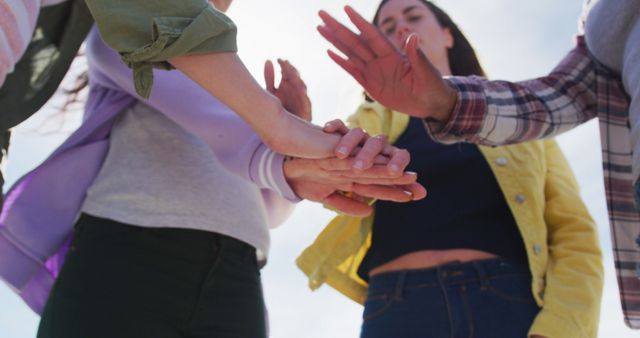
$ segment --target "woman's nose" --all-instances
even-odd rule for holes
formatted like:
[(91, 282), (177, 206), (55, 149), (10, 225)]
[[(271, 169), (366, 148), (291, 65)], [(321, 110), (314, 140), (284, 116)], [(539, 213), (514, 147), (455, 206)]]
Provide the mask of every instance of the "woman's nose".
[(406, 38), (412, 33), (408, 26), (404, 24), (400, 23), (397, 27), (396, 30), (396, 39), (398, 43), (398, 46), (402, 46), (405, 42)]

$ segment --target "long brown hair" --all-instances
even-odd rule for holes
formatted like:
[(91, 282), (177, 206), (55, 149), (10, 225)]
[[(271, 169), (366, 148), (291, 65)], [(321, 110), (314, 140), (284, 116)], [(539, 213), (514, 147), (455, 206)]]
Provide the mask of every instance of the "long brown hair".
[[(449, 29), (452, 35), (454, 42), (453, 47), (448, 49), (448, 60), (451, 70), (453, 76), (467, 76), (472, 75), (485, 76), (485, 73), (473, 48), (467, 39), (447, 13), (430, 1), (424, 0), (418, 0), (422, 3), (432, 12), (441, 27)], [(382, 0), (377, 9), (373, 21), (374, 25), (378, 26), (379, 13), (383, 5), (391, 0)]]

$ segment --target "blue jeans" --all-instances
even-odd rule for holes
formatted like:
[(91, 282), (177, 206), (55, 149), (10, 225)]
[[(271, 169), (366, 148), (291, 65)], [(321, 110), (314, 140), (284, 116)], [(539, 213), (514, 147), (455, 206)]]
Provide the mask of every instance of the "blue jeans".
[(527, 266), (511, 262), (504, 259), (492, 259), (466, 263), (454, 263), (428, 269), (382, 273), (371, 278), (363, 315), (361, 338), (462, 338), (525, 338), (530, 327), (540, 309), (533, 298), (531, 290), (531, 277)]

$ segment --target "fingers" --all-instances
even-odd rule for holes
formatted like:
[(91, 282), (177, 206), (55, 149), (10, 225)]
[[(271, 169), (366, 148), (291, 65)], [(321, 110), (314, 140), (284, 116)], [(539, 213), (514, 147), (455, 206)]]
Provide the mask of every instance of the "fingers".
[(419, 200), (425, 198), (427, 194), (426, 190), (423, 186), (416, 182), (406, 185), (389, 186), (381, 185), (370, 185), (354, 184), (352, 188), (353, 193), (371, 198), (396, 202), (408, 202), (414, 200)]
[[(356, 128), (350, 130), (339, 118), (326, 123), (322, 130), (328, 133), (338, 133), (344, 136), (336, 148), (337, 161), (345, 159), (350, 154), (356, 153), (353, 163), (353, 168), (359, 171), (367, 169), (376, 164), (387, 163), (388, 173), (392, 176), (400, 176), (410, 162), (410, 154), (407, 150), (397, 148), (389, 144), (387, 138), (381, 134), (370, 138), (363, 130)], [(339, 167), (345, 163), (336, 162), (330, 164)], [(358, 151), (358, 146), (364, 139), (364, 144)], [(387, 156), (381, 156), (382, 153)]]
[(428, 194), (426, 188), (419, 183), (415, 182), (412, 183), (404, 186), (404, 189), (409, 192), (413, 195), (413, 200), (417, 200), (424, 199), (427, 195)]
[(275, 95), (276, 90), (275, 87), (275, 75), (273, 63), (269, 60), (268, 59), (265, 63), (264, 70), (264, 75), (266, 88), (268, 92)]
[(404, 52), (411, 66), (415, 70), (414, 75), (423, 82), (431, 83), (434, 79), (441, 80), (441, 75), (424, 54), (421, 50), (418, 45), (419, 40), (417, 34), (413, 33), (407, 38), (404, 47)]
[(277, 59), (281, 69), (282, 81), (288, 83), (297, 90), (301, 92), (305, 92), (306, 94), (307, 89), (306, 85), (302, 79), (298, 71), (288, 60)]
[(380, 200), (384, 200), (389, 201), (402, 203), (403, 202), (408, 202), (413, 200), (413, 196), (411, 192), (404, 189), (400, 186), (367, 185), (355, 184), (353, 188), (353, 192), (359, 195)]
[[(383, 163), (387, 161), (380, 154), (387, 148), (388, 144), (386, 137), (382, 135), (378, 135), (374, 137), (370, 137), (365, 131), (360, 128), (348, 129), (342, 120), (336, 119), (326, 123), (322, 130), (328, 133), (337, 133), (343, 136), (336, 148), (335, 154), (338, 159), (346, 159), (350, 154), (355, 153), (355, 159), (352, 166), (357, 170), (364, 170), (371, 167), (375, 163)], [(397, 158), (393, 163), (395, 169), (399, 168), (403, 162), (401, 158)], [(358, 146), (363, 143), (362, 147)], [(405, 165), (400, 168), (404, 169)], [(396, 171), (392, 173), (398, 174)], [(388, 149), (394, 149), (393, 147)]]
[[(344, 163), (340, 163), (339, 160), (346, 159), (346, 154), (357, 153), (353, 162), (353, 167), (357, 170), (363, 170), (369, 168), (374, 164), (388, 163), (387, 169), (392, 176), (397, 176), (401, 174), (410, 162), (410, 155), (408, 151), (391, 146), (385, 136), (381, 135), (373, 137), (365, 137), (366, 133), (361, 130), (356, 130), (352, 132), (341, 120), (337, 119), (326, 123), (323, 130), (329, 133), (338, 133), (343, 135), (343, 139), (337, 146), (336, 155), (339, 159), (330, 164), (341, 168)], [(358, 142), (365, 140), (364, 146), (358, 150)], [(379, 155), (384, 154), (388, 156)]]
[(349, 129), (342, 120), (338, 119), (334, 119), (334, 120), (328, 122), (324, 125), (323, 130), (328, 133), (337, 133), (341, 135), (345, 135), (349, 130)]
[[(355, 158), (349, 158), (342, 160), (335, 158), (329, 159), (294, 159), (285, 163), (285, 172), (288, 177), (304, 177), (309, 180), (321, 183), (332, 184), (350, 184), (354, 183), (365, 184), (396, 185), (405, 185), (413, 183), (417, 180), (417, 174), (412, 172), (405, 172), (398, 175), (390, 175), (386, 164), (377, 164), (363, 171), (356, 172), (353, 168)], [(347, 190), (341, 187), (340, 190)]]
[(390, 176), (400, 176), (410, 162), (410, 154), (407, 150), (394, 147), (389, 144), (387, 138), (381, 134), (367, 139), (366, 139), (365, 143), (355, 156), (354, 170), (364, 170), (372, 166), (378, 155), (382, 153), (390, 157), (387, 166)]
[(362, 67), (358, 67), (355, 63), (349, 60), (343, 58), (338, 55), (332, 51), (328, 49), (327, 53), (330, 58), (344, 70), (354, 78), (360, 85), (365, 86), (366, 84), (364, 75), (362, 71), (361, 72)]
[[(364, 170), (372, 166), (377, 155), (381, 153), (388, 145), (388, 141), (385, 135), (376, 135), (367, 139), (362, 147), (357, 153), (355, 157), (354, 168), (357, 170)], [(394, 163), (399, 161), (396, 160)]]
[(340, 50), (351, 59), (356, 58), (362, 61), (367, 62), (372, 60), (375, 58), (375, 54), (371, 51), (367, 45), (362, 42), (362, 39), (348, 28), (336, 20), (325, 11), (320, 11), (319, 15), (326, 26), (321, 26), (325, 33), (328, 33), (335, 38), (330, 40), (333, 45)]
[(384, 56), (396, 51), (395, 47), (388, 41), (374, 25), (364, 18), (350, 6), (345, 6), (344, 10), (351, 21), (358, 29), (361, 33), (361, 39), (365, 44), (368, 51), (377, 57)]
[(365, 171), (362, 176), (342, 175), (336, 172), (330, 172), (328, 173), (327, 181), (336, 182), (336, 184), (342, 184), (346, 183), (368, 185), (402, 186), (413, 184), (417, 178), (417, 174), (412, 172), (403, 173), (403, 174), (397, 177), (389, 177), (385, 167), (377, 173), (365, 173), (370, 170)]
[(281, 82), (278, 90), (281, 91), (283, 96), (287, 97), (287, 105), (290, 107), (284, 107), (295, 111), (296, 115), (307, 121), (311, 121), (312, 115), (312, 111), (311, 102), (307, 94), (307, 88), (298, 71), (288, 60), (277, 59), (281, 69)]
[(373, 210), (371, 206), (362, 201), (359, 201), (345, 196), (338, 192), (335, 192), (327, 197), (324, 201), (325, 204), (334, 209), (346, 214), (357, 217), (365, 217), (370, 215)]
[(365, 67), (365, 61), (362, 59), (354, 52), (348, 46), (334, 31), (325, 26), (318, 26), (317, 30), (324, 38), (345, 55), (347, 56), (347, 60), (329, 49), (327, 52), (329, 57), (362, 85), (364, 84), (364, 76), (362, 71)]
[(390, 157), (387, 167), (391, 175), (398, 175), (403, 172), (410, 162), (410, 153), (405, 149), (401, 149), (388, 145), (386, 146), (384, 153)]
[(343, 159), (349, 156), (356, 147), (358, 147), (361, 142), (369, 137), (363, 129), (359, 128), (353, 128), (348, 131), (341, 139), (336, 147), (335, 154), (337, 158)]

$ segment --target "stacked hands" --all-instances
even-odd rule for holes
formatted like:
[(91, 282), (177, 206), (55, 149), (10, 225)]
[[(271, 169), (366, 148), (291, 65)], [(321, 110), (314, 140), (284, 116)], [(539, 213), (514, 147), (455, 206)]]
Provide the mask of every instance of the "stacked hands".
[[(371, 136), (359, 128), (349, 129), (341, 120), (334, 120), (326, 124), (322, 131), (341, 137), (335, 149), (335, 157), (320, 159), (291, 158), (284, 163), (284, 175), (295, 193), (301, 198), (323, 203), (329, 207), (346, 214), (363, 217), (369, 215), (373, 210), (369, 202), (370, 198), (401, 202), (405, 202), (426, 198), (426, 189), (416, 181), (418, 174), (404, 171), (410, 160), (408, 151), (391, 146), (383, 135)], [(265, 79), (267, 90), (279, 99), (285, 109), (299, 118), (309, 122), (312, 117), (311, 106), (306, 87), (298, 72), (288, 61), (278, 60), (281, 71), (281, 82), (276, 88), (273, 62), (267, 61), (265, 65)]]
[[(294, 159), (286, 162), (284, 166), (285, 177), (299, 197), (323, 203), (341, 212), (357, 216), (367, 216), (373, 209), (367, 202), (367, 198), (406, 202), (426, 197), (426, 189), (416, 182), (417, 174), (404, 171), (410, 160), (409, 152), (390, 145), (384, 136), (370, 136), (360, 128), (349, 129), (338, 119), (325, 124), (323, 132), (339, 136), (339, 140), (325, 138), (307, 132), (307, 138), (294, 134), (305, 129), (302, 125), (311, 120), (311, 104), (306, 92), (306, 87), (297, 71), (288, 61), (278, 60), (281, 70), (281, 82), (277, 88), (274, 84), (274, 66), (269, 60), (265, 66), (265, 79), (268, 91), (278, 98), (284, 109), (299, 119), (288, 119), (290, 124), (283, 130), (288, 130), (292, 139), (302, 140), (298, 145), (271, 143), (274, 147), (287, 153), (303, 153), (308, 157), (320, 157), (326, 144), (338, 142), (334, 152), (335, 157), (323, 159)], [(329, 57), (357, 80), (372, 98), (389, 108), (420, 118), (428, 118), (435, 122), (446, 123), (457, 99), (457, 92), (444, 81), (438, 71), (421, 51), (417, 35), (413, 34), (407, 38), (403, 51), (398, 50), (378, 29), (350, 7), (346, 6), (345, 11), (360, 33), (355, 33), (324, 11), (318, 13), (324, 24), (318, 27), (320, 34), (338, 49), (345, 57), (339, 55), (332, 51), (328, 51)], [(303, 152), (295, 148), (301, 146), (307, 149)]]

